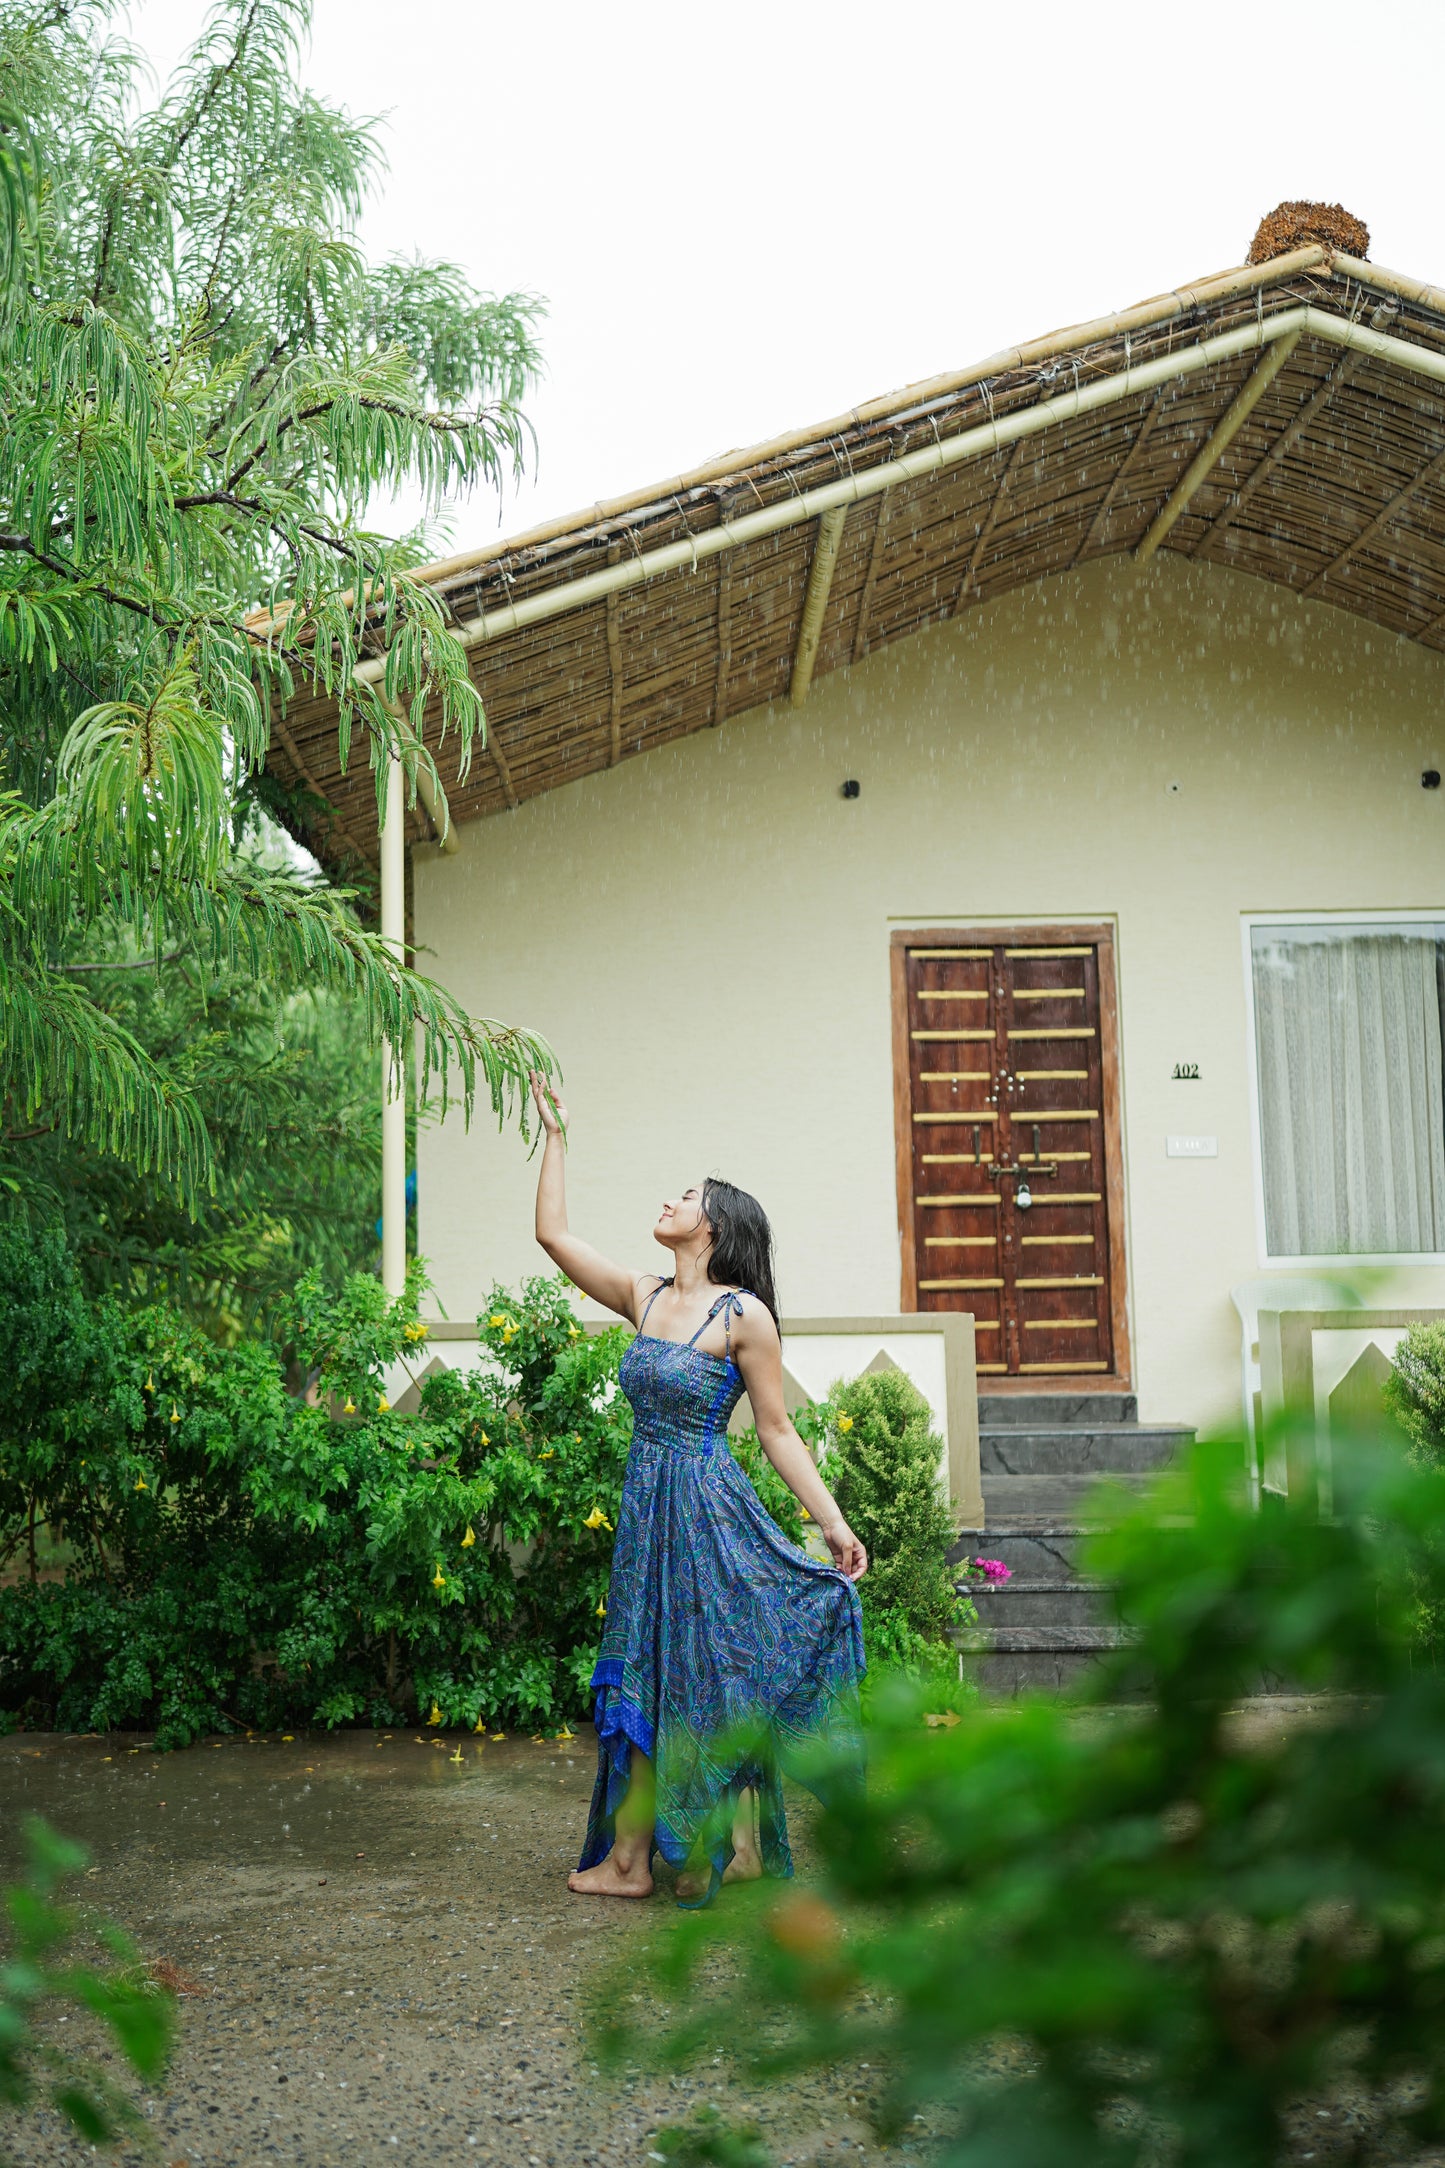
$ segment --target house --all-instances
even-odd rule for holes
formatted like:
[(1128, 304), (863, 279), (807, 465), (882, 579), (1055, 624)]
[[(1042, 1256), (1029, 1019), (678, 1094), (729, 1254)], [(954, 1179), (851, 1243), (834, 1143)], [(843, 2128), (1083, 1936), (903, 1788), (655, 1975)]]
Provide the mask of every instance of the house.
[[(758, 1194), (774, 1219), (785, 1312), (810, 1320), (972, 1315), (981, 1390), (1136, 1394), (1142, 1417), (1211, 1424), (1239, 1410), (1241, 1283), (1341, 1279), (1381, 1304), (1445, 1306), (1445, 337), (1445, 292), (1371, 264), (1359, 222), (1313, 205), (1280, 207), (1244, 267), (1004, 353), (431, 569), (471, 644), (490, 734), (464, 782), (439, 754), (449, 804), (407, 813), (411, 921), (424, 964), (473, 1009), (543, 1031), (565, 1064), (573, 1224), (604, 1249), (646, 1267), (656, 1201), (714, 1169)], [(539, 1268), (530, 1228), (535, 1168), (516, 1136), (450, 1119), (419, 1134), (419, 1234), (446, 1317), (466, 1320), (493, 1286)], [(295, 703), (277, 733), (272, 764), (330, 802), (312, 842), (376, 857), (374, 785), (363, 760), (340, 772), (333, 717), (322, 700)]]

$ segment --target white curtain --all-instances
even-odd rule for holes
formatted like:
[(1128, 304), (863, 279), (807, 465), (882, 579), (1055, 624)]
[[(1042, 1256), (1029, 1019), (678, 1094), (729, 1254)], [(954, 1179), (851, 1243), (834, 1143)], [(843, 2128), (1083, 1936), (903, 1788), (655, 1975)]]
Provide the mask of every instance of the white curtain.
[(1253, 961), (1268, 1251), (1275, 1256), (1425, 1252), (1445, 1250), (1445, 1106), (1436, 930), (1382, 931), (1256, 928)]

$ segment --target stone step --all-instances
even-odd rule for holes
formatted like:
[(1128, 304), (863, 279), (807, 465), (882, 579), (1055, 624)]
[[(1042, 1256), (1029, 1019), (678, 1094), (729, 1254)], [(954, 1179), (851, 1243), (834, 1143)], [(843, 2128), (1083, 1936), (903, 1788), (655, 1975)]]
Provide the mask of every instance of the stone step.
[(1076, 1628), (1108, 1622), (1111, 1613), (1107, 1584), (1089, 1579), (1029, 1579), (1017, 1576), (1004, 1585), (994, 1586), (970, 1581), (959, 1586), (973, 1602), (982, 1628), (992, 1630), (1016, 1626), (1051, 1629), (1066, 1636)]
[(985, 1475), (983, 1487), (986, 1519), (989, 1523), (1015, 1525), (1064, 1521), (1094, 1522), (1117, 1515), (1119, 1494), (1143, 1494), (1151, 1477), (1140, 1473), (1117, 1473), (1106, 1478), (1115, 1495), (1112, 1500), (1101, 1487), (1105, 1479), (1100, 1475)]
[(990, 1425), (980, 1427), (980, 1463), (986, 1498), (992, 1499), (992, 1477), (1127, 1474), (1147, 1473), (1168, 1465), (1194, 1438), (1193, 1430), (1184, 1426), (1118, 1424), (1104, 1427), (1040, 1429)]
[(980, 1425), (999, 1428), (1097, 1427), (1130, 1423), (1137, 1421), (1137, 1397), (1126, 1393), (991, 1393), (981, 1392), (978, 1403)]
[(1077, 1551), (1081, 1540), (1090, 1532), (1084, 1525), (1066, 1516), (1046, 1525), (1034, 1522), (1025, 1525), (999, 1520), (985, 1529), (961, 1529), (948, 1554), (951, 1563), (982, 1556), (1002, 1560), (1019, 1579), (1034, 1583), (1045, 1581), (1063, 1584), (1078, 1580)]
[(964, 1674), (975, 1681), (989, 1699), (1005, 1699), (1031, 1691), (1057, 1691), (1074, 1685), (1100, 1657), (1129, 1643), (1128, 1633), (1115, 1625), (1084, 1625), (1065, 1632), (1023, 1626), (969, 1632), (958, 1636)]

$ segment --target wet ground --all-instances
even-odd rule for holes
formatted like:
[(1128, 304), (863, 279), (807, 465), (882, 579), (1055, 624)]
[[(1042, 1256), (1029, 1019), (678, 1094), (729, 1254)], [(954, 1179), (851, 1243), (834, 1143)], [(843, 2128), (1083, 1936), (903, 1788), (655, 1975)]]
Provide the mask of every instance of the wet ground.
[[(574, 1740), (484, 1742), (412, 1732), (234, 1740), (159, 1757), (137, 1738), (71, 1739), (26, 1735), (0, 1741), (0, 1881), (14, 1872), (23, 1815), (33, 1810), (88, 1848), (92, 1864), (75, 1895), (127, 1928), (148, 1963), (181, 1978), (178, 2046), (164, 2091), (142, 2096), (155, 2144), (121, 2148), (106, 2159), (183, 2168), (344, 2168), (401, 2162), (489, 2162), (512, 2168), (621, 2168), (655, 2159), (654, 2133), (706, 2102), (760, 2127), (780, 2168), (920, 2162), (922, 2146), (874, 2147), (864, 2111), (880, 2075), (860, 2066), (751, 2093), (732, 2081), (723, 2058), (671, 2079), (641, 2070), (604, 2078), (589, 2056), (586, 2010), (597, 1977), (638, 1958), (635, 1993), (645, 1992), (641, 1939), (674, 1918), (666, 1885), (649, 1905), (579, 1900), (567, 1892), (591, 1789), (596, 1742), (589, 1729)], [(1292, 2163), (1354, 2159), (1379, 2117), (1368, 2102), (1301, 2102), (1289, 2152)], [(98, 2157), (55, 2118), (0, 2116), (0, 2159), (19, 2168), (63, 2168)], [(1249, 1702), (1235, 1715), (1235, 1740), (1246, 1751), (1324, 1713), (1317, 1702), (1283, 1697)], [(789, 1807), (800, 1874), (807, 1877), (810, 1803), (795, 1794)], [(1413, 2168), (1445, 2168), (1433, 2153)]]
[[(862, 2118), (871, 2073), (833, 2074), (750, 2095), (729, 2081), (723, 2064), (669, 2079), (642, 2072), (604, 2079), (587, 2053), (586, 2004), (591, 1980), (672, 1911), (666, 1894), (643, 1905), (580, 1900), (567, 1893), (590, 1795), (595, 1749), (590, 1730), (571, 1742), (487, 1741), (408, 1733), (232, 1740), (159, 1757), (134, 1737), (77, 1740), (25, 1735), (0, 1741), (0, 1879), (14, 1871), (23, 1814), (34, 1811), (88, 1848), (92, 1864), (77, 1893), (131, 1933), (148, 1963), (173, 1967), (189, 1985), (180, 2002), (178, 2047), (164, 2092), (142, 2096), (159, 2145), (148, 2158), (195, 2168), (461, 2161), (548, 2168), (645, 2162), (653, 2132), (707, 2101), (761, 2126), (779, 2164), (880, 2161)], [(59, 2168), (98, 2157), (54, 2117), (0, 2118), (0, 2157), (26, 2168)], [(807, 1872), (807, 1803), (792, 1818), (800, 1870)], [(105, 2158), (137, 2163), (148, 2156), (125, 2146)]]

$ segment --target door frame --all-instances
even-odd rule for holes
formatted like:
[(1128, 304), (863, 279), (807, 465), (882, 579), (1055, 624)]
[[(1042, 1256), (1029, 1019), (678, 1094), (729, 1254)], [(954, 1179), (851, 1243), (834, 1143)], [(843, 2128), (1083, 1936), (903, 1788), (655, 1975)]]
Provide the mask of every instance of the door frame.
[[(1113, 1370), (1106, 1375), (1092, 1372), (1050, 1377), (1047, 1389), (1114, 1392), (1132, 1389), (1132, 1358), (1128, 1319), (1125, 1223), (1125, 1192), (1114, 926), (1106, 922), (1052, 922), (893, 928), (890, 934), (890, 984), (896, 1175), (901, 1272), (900, 1309), (919, 1314), (913, 1188), (911, 1079), (907, 1000), (907, 953), (910, 948), (958, 943), (972, 946), (1089, 944), (1097, 949), (1106, 1209), (1109, 1229), (1110, 1317)], [(1035, 1378), (988, 1377), (987, 1392), (1041, 1391)]]

